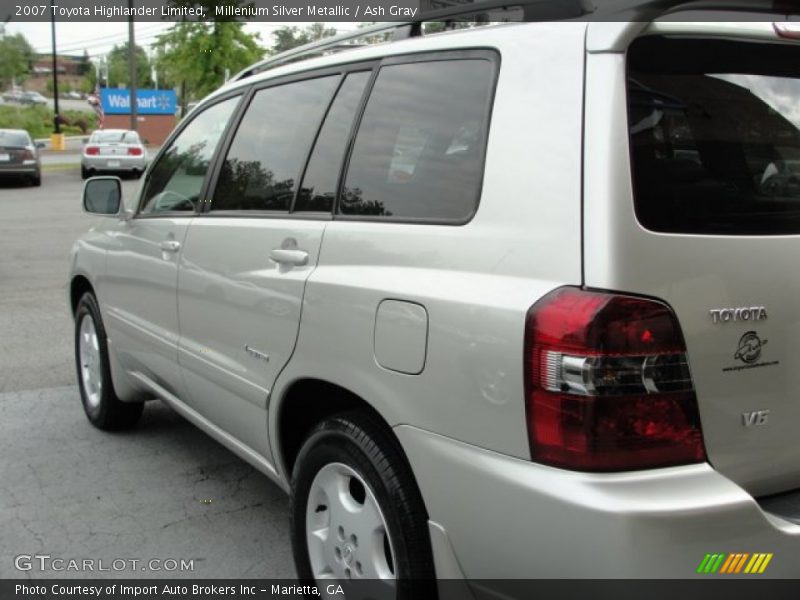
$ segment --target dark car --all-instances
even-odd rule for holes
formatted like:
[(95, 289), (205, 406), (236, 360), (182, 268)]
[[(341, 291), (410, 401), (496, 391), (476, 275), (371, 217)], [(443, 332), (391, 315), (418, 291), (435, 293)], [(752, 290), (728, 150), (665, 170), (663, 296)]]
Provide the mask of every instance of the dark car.
[(0, 178), (13, 177), (27, 180), (34, 186), (41, 186), (41, 165), (37, 146), (33, 141), (27, 131), (12, 129), (0, 129)]

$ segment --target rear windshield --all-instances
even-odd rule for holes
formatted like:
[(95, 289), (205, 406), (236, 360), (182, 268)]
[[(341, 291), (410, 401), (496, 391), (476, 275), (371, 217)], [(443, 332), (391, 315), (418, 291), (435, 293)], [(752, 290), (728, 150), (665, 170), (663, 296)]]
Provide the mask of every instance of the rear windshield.
[(23, 147), (30, 145), (30, 141), (27, 135), (18, 132), (4, 131), (0, 131), (0, 146)]
[(628, 53), (628, 104), (635, 207), (639, 222), (648, 229), (664, 232), (728, 235), (800, 234), (800, 46), (723, 40), (675, 39), (647, 36), (634, 42)]
[(93, 134), (92, 139), (93, 143), (133, 143), (131, 144), (139, 143), (139, 139), (137, 134), (133, 132), (107, 131), (98, 131)]

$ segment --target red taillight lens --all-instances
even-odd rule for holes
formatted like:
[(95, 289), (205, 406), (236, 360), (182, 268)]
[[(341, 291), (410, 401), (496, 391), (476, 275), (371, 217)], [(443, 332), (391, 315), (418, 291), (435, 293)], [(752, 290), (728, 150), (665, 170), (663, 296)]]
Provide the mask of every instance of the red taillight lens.
[(32, 149), (28, 148), (25, 148), (23, 152), (23, 160), (35, 160), (35, 155)]
[(85, 149), (85, 154), (90, 155), (99, 155), (100, 151), (99, 152), (99, 147), (93, 146), (87, 146)]
[(137, 147), (132, 147), (128, 148), (128, 155), (137, 156), (141, 156), (142, 154), (142, 149)]
[(526, 403), (530, 446), (533, 460), (559, 467), (588, 471), (608, 471), (629, 470), (702, 462), (705, 456), (696, 399), (681, 331), (675, 315), (668, 306), (652, 300), (563, 287), (551, 292), (529, 309), (526, 325)]

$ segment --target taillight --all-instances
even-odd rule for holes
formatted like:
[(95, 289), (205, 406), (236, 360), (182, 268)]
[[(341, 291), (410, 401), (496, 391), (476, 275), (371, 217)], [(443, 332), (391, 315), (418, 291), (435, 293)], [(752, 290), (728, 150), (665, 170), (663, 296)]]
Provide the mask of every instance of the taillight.
[(529, 310), (526, 321), (525, 362), (527, 422), (532, 460), (564, 468), (587, 471), (621, 471), (702, 462), (706, 458), (695, 394), (680, 326), (672, 310), (662, 303), (648, 299), (562, 287), (548, 294)]
[(95, 146), (87, 146), (85, 149), (85, 154), (90, 155), (99, 155), (100, 151), (99, 147)]
[(23, 152), (23, 160), (35, 160), (35, 155), (33, 149), (29, 148), (26, 147)]
[(129, 154), (127, 155), (138, 156), (142, 155), (142, 149), (137, 147), (129, 147), (127, 153)]

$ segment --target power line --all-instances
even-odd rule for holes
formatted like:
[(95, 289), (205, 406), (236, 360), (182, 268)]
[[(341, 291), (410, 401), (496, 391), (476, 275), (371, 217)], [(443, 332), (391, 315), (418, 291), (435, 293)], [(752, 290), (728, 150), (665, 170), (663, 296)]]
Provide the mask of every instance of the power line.
[[(73, 42), (65, 44), (64, 48), (59, 47), (59, 52), (67, 52), (115, 44), (127, 40), (127, 34), (119, 33), (121, 34), (111, 34), (104, 36), (94, 37), (86, 43)], [(149, 38), (155, 37), (163, 31), (167, 31), (167, 28), (162, 28), (161, 23), (144, 29), (143, 28), (142, 33), (149, 33), (157, 30), (159, 33), (149, 36)], [(39, 53), (48, 53), (52, 50), (49, 48), (36, 48), (35, 51)], [(148, 36), (143, 37), (148, 38)]]

